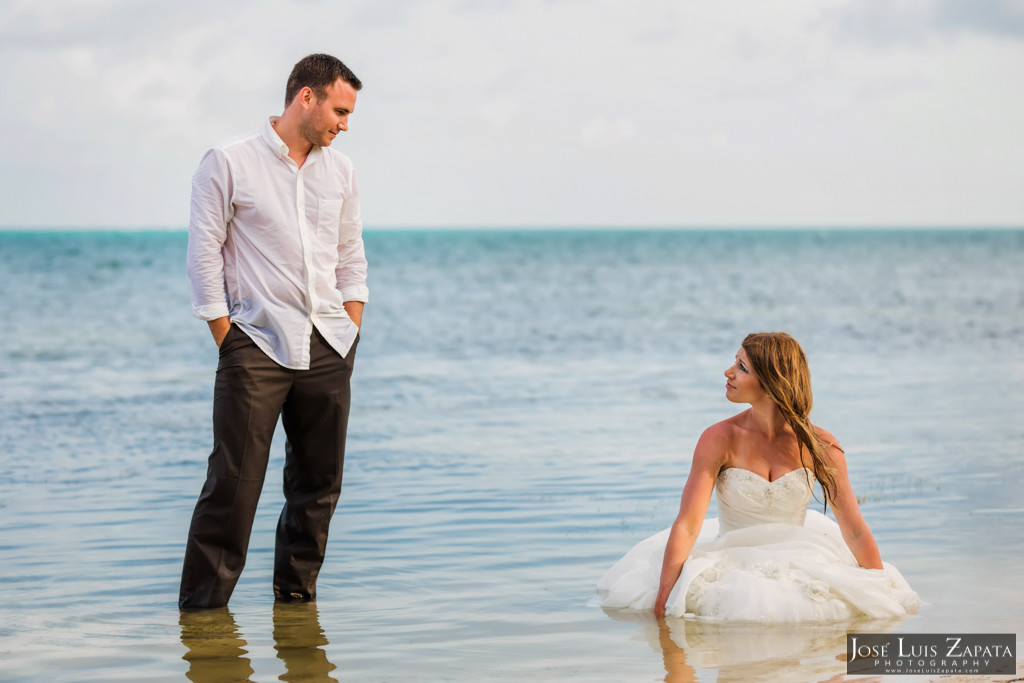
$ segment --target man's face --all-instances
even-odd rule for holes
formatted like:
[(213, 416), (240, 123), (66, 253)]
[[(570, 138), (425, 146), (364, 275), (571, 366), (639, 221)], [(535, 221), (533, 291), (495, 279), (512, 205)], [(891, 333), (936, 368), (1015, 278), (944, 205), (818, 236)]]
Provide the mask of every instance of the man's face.
[(298, 129), (305, 140), (314, 145), (327, 147), (332, 143), (337, 134), (348, 129), (348, 117), (354, 110), (357, 92), (350, 84), (340, 78), (327, 88), (325, 98), (318, 101), (314, 93), (310, 92), (308, 101), (305, 105), (305, 114)]

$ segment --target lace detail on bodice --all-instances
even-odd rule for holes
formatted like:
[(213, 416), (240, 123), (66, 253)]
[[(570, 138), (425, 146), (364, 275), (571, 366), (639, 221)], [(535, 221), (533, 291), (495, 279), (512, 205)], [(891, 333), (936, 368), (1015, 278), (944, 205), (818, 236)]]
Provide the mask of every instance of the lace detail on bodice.
[(806, 509), (812, 495), (813, 472), (807, 468), (801, 468), (788, 472), (772, 482), (748, 470), (734, 467), (724, 469), (719, 473), (716, 485), (719, 515), (719, 535), (738, 529), (755, 525), (775, 523), (803, 526)]

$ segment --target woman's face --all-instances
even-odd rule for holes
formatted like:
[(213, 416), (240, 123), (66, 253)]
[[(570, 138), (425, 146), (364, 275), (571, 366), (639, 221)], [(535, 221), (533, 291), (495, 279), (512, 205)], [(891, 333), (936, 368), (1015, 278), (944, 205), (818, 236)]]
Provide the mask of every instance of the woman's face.
[(746, 351), (741, 346), (736, 355), (736, 361), (724, 374), (727, 379), (726, 388), (726, 397), (729, 401), (737, 403), (750, 403), (764, 396), (764, 392), (750, 364)]

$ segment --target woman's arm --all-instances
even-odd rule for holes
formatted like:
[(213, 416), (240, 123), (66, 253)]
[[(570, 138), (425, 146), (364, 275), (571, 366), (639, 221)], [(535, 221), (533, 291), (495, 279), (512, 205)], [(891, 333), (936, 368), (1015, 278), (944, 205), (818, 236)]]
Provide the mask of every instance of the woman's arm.
[(862, 515), (849, 479), (845, 457), (833, 436), (820, 428), (819, 432), (831, 445), (826, 456), (831, 466), (835, 469), (836, 491), (835, 499), (831, 501), (835, 517), (846, 543), (859, 565), (864, 568), (879, 569), (883, 567), (879, 552), (873, 535)]
[(658, 593), (654, 609), (655, 616), (660, 618), (665, 616), (666, 603), (698, 536), (707, 510), (717, 477), (725, 461), (729, 443), (731, 430), (725, 423), (719, 423), (707, 429), (698, 441), (681, 499), (679, 512), (671, 529), (665, 552)]

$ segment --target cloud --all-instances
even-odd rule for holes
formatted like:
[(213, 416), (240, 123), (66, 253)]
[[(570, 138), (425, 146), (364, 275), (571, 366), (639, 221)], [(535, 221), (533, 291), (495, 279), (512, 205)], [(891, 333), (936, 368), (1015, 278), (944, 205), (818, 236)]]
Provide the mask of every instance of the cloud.
[(219, 140), (250, 130), (282, 107), (284, 81), (294, 61), (313, 51), (341, 56), (364, 82), (350, 132), (335, 143), (353, 158), (359, 171), (367, 224), (413, 225), (562, 224), (738, 224), (1022, 222), (1024, 207), (1012, 180), (1024, 174), (1020, 120), (1024, 118), (1024, 46), (1006, 33), (1014, 27), (1015, 5), (997, 2), (797, 0), (738, 0), (726, 6), (692, 0), (658, 0), (629, 4), (613, 0), (423, 0), (361, 0), (343, 3), (309, 0), (143, 3), (125, 0), (12, 1), (0, 6), (0, 55), (10, 67), (0, 72), (0, 125), (7, 135), (7, 153), (0, 161), (0, 224), (185, 225), (190, 177), (203, 151)]
[(625, 142), (632, 138), (636, 135), (636, 128), (632, 121), (622, 118), (609, 118), (601, 116), (591, 119), (584, 124), (579, 134), (580, 141), (587, 147), (597, 147)]
[(1024, 4), (1017, 0), (903, 0), (896, 2), (885, 0), (857, 0), (825, 11), (839, 36), (880, 46), (907, 44), (918, 44), (931, 40), (954, 40), (966, 34), (979, 34), (1024, 41)]
[(960, 29), (998, 36), (1004, 36), (1019, 40), (1024, 39), (1024, 4), (1017, 0), (971, 0), (967, 2), (960, 0), (937, 0), (934, 9), (934, 17), (937, 25), (955, 30)]

